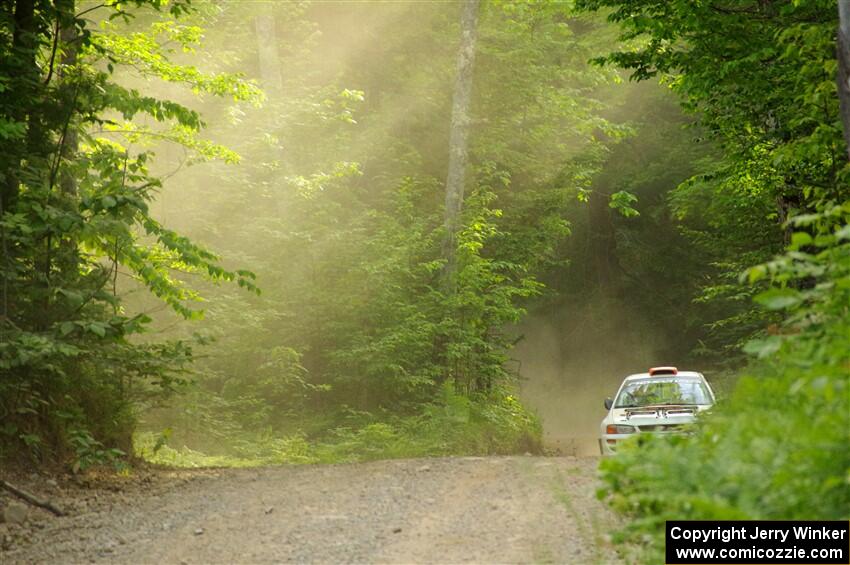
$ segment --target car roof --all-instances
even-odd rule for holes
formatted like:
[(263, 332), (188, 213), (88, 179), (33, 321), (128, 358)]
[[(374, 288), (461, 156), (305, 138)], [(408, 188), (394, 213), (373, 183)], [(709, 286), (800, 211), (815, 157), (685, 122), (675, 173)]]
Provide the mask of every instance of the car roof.
[(693, 371), (677, 371), (677, 374), (672, 374), (668, 373), (652, 375), (648, 373), (639, 373), (630, 375), (625, 377), (624, 381), (631, 381), (645, 379), (659, 379), (668, 378), (672, 379), (679, 378), (692, 378), (701, 379), (705, 377), (701, 373)]

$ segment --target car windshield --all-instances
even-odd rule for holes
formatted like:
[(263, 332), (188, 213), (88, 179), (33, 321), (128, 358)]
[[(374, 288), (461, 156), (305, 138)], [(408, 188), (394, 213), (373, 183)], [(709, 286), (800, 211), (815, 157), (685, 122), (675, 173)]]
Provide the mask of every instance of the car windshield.
[(710, 395), (704, 383), (696, 379), (666, 378), (664, 379), (642, 379), (626, 383), (622, 389), (615, 404), (616, 408), (640, 407), (654, 405), (706, 405), (711, 404)]

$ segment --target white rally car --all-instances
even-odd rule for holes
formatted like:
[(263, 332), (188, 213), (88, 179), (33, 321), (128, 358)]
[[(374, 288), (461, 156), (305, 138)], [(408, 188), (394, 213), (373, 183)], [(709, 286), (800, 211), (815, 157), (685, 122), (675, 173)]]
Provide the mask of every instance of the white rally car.
[(613, 400), (608, 397), (604, 403), (608, 413), (601, 423), (599, 444), (602, 455), (613, 455), (616, 451), (617, 442), (639, 433), (679, 433), (683, 427), (694, 422), (697, 414), (710, 408), (715, 402), (714, 394), (702, 373), (690, 371), (680, 371), (673, 367), (655, 367), (644, 373), (630, 375), (625, 378)]

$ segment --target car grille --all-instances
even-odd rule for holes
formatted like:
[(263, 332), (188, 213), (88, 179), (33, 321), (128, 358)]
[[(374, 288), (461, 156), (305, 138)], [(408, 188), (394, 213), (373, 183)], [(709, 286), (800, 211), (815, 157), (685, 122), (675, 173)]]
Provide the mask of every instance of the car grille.
[(665, 410), (665, 414), (668, 416), (675, 415), (690, 414), (694, 414), (698, 411), (693, 408), (670, 408)]
[(635, 416), (647, 416), (651, 415), (656, 417), (660, 416), (665, 417), (687, 415), (693, 415), (697, 414), (698, 410), (697, 408), (688, 406), (681, 407), (677, 406), (671, 407), (659, 407), (637, 408), (627, 408), (625, 411), (627, 420), (628, 419)]
[(641, 425), (636, 427), (642, 432), (669, 432), (676, 431), (682, 428), (684, 426), (681, 424), (658, 424), (656, 425)]

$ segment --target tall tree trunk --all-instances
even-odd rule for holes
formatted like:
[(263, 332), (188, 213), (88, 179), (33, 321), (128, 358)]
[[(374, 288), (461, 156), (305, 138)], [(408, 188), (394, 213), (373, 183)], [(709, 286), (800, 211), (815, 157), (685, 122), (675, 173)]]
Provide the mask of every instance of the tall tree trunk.
[(838, 0), (839, 22), (837, 45), (837, 56), (838, 62), (837, 83), (844, 137), (847, 152), (850, 157), (850, 0)]
[[(80, 79), (73, 77), (73, 67), (77, 65), (78, 55), (77, 29), (74, 18), (76, 0), (56, 0), (56, 6), (63, 11), (59, 21), (59, 44), (63, 49), (57, 76), (62, 83), (64, 106), (63, 111), (67, 112), (63, 130), (60, 133), (58, 182), (59, 191), (67, 206), (75, 207), (79, 206), (77, 180), (69, 166), (77, 156), (79, 143), (78, 139), (77, 96), (78, 88), (74, 81)], [(79, 254), (78, 241), (68, 233), (59, 242), (56, 264), (66, 277), (74, 278), (78, 275), (79, 263)]]
[(445, 208), (443, 254), (446, 261), (444, 275), (447, 285), (451, 285), (456, 268), (456, 240), (464, 196), (464, 187), (468, 156), (468, 136), (470, 116), (471, 97), (479, 5), (479, 0), (465, 0), (462, 7), (461, 20), (461, 38), (457, 61), (457, 74), (454, 88), (449, 146), (449, 158), (446, 185)]
[(274, 13), (272, 9), (272, 4), (265, 2), (259, 6), (260, 12), (255, 18), (255, 34), (257, 42), (259, 71), (263, 87), (271, 94), (279, 94), (283, 87), (275, 25)]
[[(60, 43), (63, 48), (59, 77), (67, 80), (69, 69), (76, 65), (78, 52), (77, 41), (77, 30), (73, 20), (75, 0), (65, 0), (62, 5), (69, 17), (60, 27)], [(73, 123), (73, 115), (76, 111), (76, 97), (72, 95), (67, 110), (69, 114), (65, 131), (61, 133), (60, 160), (67, 161), (73, 159), (78, 149), (78, 135)], [(65, 168), (61, 171), (59, 184), (62, 193), (70, 197), (77, 197), (77, 186), (75, 177)]]

